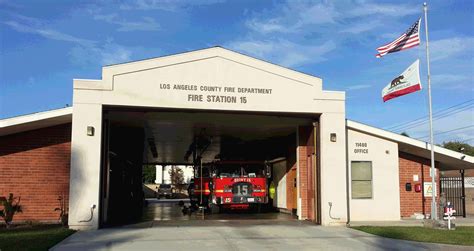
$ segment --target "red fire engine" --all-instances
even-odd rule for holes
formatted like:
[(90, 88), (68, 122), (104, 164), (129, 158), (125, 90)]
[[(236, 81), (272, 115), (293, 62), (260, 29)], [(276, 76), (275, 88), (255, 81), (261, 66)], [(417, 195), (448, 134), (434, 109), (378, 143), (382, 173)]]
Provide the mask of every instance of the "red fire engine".
[[(215, 162), (203, 165), (202, 171), (203, 175), (198, 174), (195, 176), (194, 183), (195, 188), (194, 193), (195, 200), (199, 201), (199, 204), (208, 208), (215, 207), (229, 209), (246, 209), (253, 206), (258, 206), (268, 203), (268, 181), (271, 174), (269, 165), (262, 161), (213, 161)], [(196, 173), (201, 171), (199, 167)]]
[(189, 191), (190, 195), (191, 205), (196, 206), (196, 205), (203, 206), (209, 209), (209, 198), (211, 193), (209, 185), (211, 180), (211, 165), (206, 164), (201, 166), (196, 166), (194, 170), (194, 179), (193, 188)]

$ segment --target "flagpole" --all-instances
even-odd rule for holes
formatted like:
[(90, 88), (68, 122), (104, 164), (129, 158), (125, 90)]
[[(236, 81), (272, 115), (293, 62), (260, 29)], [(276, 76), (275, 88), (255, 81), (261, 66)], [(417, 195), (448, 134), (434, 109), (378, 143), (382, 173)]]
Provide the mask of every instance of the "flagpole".
[(427, 71), (428, 90), (429, 108), (429, 121), (430, 133), (431, 155), (431, 166), (432, 188), (432, 192), (431, 215), (431, 219), (438, 220), (437, 213), (436, 192), (435, 190), (436, 182), (434, 152), (434, 143), (433, 130), (432, 107), (431, 86), (430, 69), (429, 48), (428, 29), (427, 8), (427, 4), (425, 1), (423, 5), (425, 22), (426, 46)]

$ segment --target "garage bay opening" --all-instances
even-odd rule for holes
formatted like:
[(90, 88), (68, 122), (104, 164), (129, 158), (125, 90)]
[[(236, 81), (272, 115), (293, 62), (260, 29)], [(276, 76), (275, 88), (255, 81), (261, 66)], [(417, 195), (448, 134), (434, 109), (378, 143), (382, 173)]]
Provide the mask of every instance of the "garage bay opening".
[[(179, 221), (251, 219), (295, 219), (303, 213), (316, 219), (317, 213), (317, 166), (315, 133), (318, 116), (307, 114), (239, 113), (190, 110), (134, 109), (130, 108), (106, 107), (103, 113), (103, 145), (101, 179), (101, 204), (100, 221), (102, 227), (142, 222), (162, 222)], [(304, 196), (309, 200), (310, 208), (300, 208), (299, 204)], [(299, 192), (298, 186), (302, 182), (314, 188)]]

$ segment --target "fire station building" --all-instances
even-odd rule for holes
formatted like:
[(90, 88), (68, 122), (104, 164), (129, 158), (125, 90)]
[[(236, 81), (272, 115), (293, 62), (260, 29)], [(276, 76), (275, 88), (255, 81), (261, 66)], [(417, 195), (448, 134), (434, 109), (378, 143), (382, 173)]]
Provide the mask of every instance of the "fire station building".
[[(321, 225), (343, 225), (353, 221), (396, 221), (404, 218), (430, 214), (431, 192), (438, 194), (444, 187), (438, 177), (437, 187), (431, 189), (430, 147), (427, 143), (345, 119), (345, 92), (323, 90), (322, 79), (218, 47), (103, 67), (101, 80), (74, 79), (73, 107), (32, 114), (0, 120), (0, 196), (9, 195), (20, 196), (24, 211), (15, 216), (15, 221), (57, 221), (60, 213), (55, 210), (61, 201), (67, 206), (70, 227), (76, 229), (97, 229), (129, 215), (139, 214), (143, 206), (142, 187), (142, 166), (146, 164), (167, 165), (191, 165), (197, 153), (205, 163), (223, 156), (229, 159), (248, 160), (264, 160), (272, 163), (272, 178), (277, 191), (272, 205), (282, 212), (294, 213), (299, 220), (308, 220)], [(462, 170), (474, 168), (474, 157), (439, 147), (435, 147), (437, 178), (443, 170)]]

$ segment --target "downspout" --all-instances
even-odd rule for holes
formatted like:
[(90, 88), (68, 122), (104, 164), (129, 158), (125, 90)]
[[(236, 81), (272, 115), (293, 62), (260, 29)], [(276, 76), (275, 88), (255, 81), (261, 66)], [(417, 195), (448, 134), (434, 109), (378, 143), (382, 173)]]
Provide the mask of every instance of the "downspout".
[(299, 146), (300, 142), (299, 137), (299, 126), (297, 126), (296, 129), (296, 167), (297, 167), (296, 171), (297, 191), (297, 196), (296, 194), (297, 200), (296, 199), (297, 206), (296, 204), (297, 211), (296, 213), (298, 220), (303, 220), (302, 215), (301, 204), (300, 191), (301, 193), (300, 184), (300, 176), (299, 174), (300, 170), (300, 166), (299, 159), (300, 161), (299, 150)]
[(321, 212), (319, 204), (320, 199), (320, 195), (319, 191), (320, 183), (319, 179), (320, 175), (319, 176), (320, 164), (319, 160), (320, 158), (320, 153), (319, 155), (320, 150), (318, 144), (318, 135), (320, 132), (318, 126), (319, 128), (319, 122), (313, 122), (313, 153), (314, 159), (313, 157), (314, 162), (312, 168), (314, 167), (313, 180), (314, 181), (313, 186), (314, 192), (313, 197), (314, 201), (313, 206), (314, 216), (314, 220), (317, 224), (321, 224), (320, 216)]
[(350, 226), (350, 197), (349, 193), (350, 193), (349, 189), (350, 185), (349, 174), (350, 169), (349, 160), (349, 154), (348, 139), (349, 135), (348, 134), (347, 120), (346, 118), (345, 125), (345, 129), (346, 135), (345, 139), (346, 147), (346, 194), (347, 214), (347, 220), (346, 225), (349, 226)]

